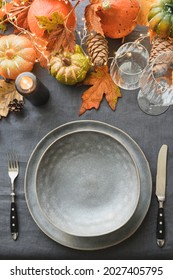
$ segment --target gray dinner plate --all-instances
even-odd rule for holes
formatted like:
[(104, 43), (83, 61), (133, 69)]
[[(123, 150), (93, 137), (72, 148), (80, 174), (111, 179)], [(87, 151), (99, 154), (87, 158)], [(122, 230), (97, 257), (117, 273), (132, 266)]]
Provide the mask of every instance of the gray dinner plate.
[(121, 142), (118, 141), (109, 134), (98, 131), (89, 131), (84, 129), (80, 131), (73, 131), (59, 138), (48, 147), (39, 161), (38, 168), (36, 174), (36, 190), (39, 204), (46, 217), (58, 228), (67, 233), (78, 236), (97, 236), (106, 234), (117, 230), (126, 224), (135, 212), (138, 203), (140, 191), (140, 184), (138, 170), (136, 165), (131, 155)]
[[(61, 244), (75, 249), (88, 250), (95, 250), (112, 246), (121, 242), (131, 236), (136, 231), (143, 221), (150, 205), (152, 188), (151, 174), (149, 166), (144, 154), (140, 148), (131, 137), (121, 130), (110, 125), (96, 121), (77, 121), (75, 122), (70, 122), (55, 129), (46, 135), (37, 145), (31, 155), (27, 165), (25, 177), (25, 191), (26, 201), (30, 212), (35, 222), (44, 233), (52, 239)], [(76, 133), (79, 135), (81, 132), (94, 134), (100, 133), (103, 135), (110, 136), (107, 138), (115, 139), (116, 144), (118, 141), (128, 152), (131, 157), (134, 161), (139, 173), (140, 185), (140, 193), (137, 206), (132, 216), (123, 226), (108, 233), (97, 236), (77, 236), (67, 233), (59, 228), (50, 221), (43, 212), (42, 208), (38, 199), (36, 187), (36, 180), (38, 176), (38, 172), (40, 163), (50, 146), (59, 143), (58, 139), (63, 139), (66, 135), (70, 135)]]

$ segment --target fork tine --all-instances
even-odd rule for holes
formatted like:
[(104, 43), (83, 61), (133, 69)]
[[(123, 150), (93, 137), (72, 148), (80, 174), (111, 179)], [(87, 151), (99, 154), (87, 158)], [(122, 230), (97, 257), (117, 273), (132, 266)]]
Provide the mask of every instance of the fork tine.
[(12, 166), (11, 165), (12, 160), (11, 159), (11, 152), (9, 152), (7, 153), (8, 163), (8, 167), (10, 170)]
[(18, 161), (15, 151), (10, 151), (12, 152), (8, 152), (8, 168), (11, 169), (18, 169)]

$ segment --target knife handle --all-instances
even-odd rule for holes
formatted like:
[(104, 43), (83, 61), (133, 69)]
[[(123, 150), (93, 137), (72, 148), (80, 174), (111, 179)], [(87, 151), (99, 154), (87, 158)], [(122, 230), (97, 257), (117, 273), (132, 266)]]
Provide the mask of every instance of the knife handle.
[(164, 215), (164, 211), (163, 207), (159, 207), (158, 211), (157, 224), (157, 233), (156, 235), (157, 239), (157, 243), (159, 247), (163, 247), (163, 246), (165, 242), (165, 226)]
[(10, 221), (11, 233), (13, 240), (16, 240), (18, 236), (18, 220), (17, 211), (16, 204), (15, 202), (11, 202), (11, 212)]

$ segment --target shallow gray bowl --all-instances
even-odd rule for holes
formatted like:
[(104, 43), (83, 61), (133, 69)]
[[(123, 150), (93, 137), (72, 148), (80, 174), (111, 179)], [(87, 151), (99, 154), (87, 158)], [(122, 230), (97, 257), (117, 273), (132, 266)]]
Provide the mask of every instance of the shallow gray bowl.
[(62, 231), (72, 235), (89, 237), (103, 235), (114, 231), (124, 226), (129, 220), (135, 212), (139, 200), (140, 190), (140, 182), (137, 167), (131, 155), (122, 143), (114, 138), (110, 135), (100, 131), (85, 130), (73, 131), (54, 141), (46, 150), (41, 157), (36, 174), (36, 191), (39, 204), (45, 216), (51, 223)]

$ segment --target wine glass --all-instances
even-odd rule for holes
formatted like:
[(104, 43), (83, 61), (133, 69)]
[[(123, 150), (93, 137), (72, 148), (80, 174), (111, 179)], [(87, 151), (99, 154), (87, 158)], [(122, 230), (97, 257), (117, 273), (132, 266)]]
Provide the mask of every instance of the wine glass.
[(114, 82), (120, 87), (127, 90), (133, 90), (139, 88), (139, 80), (141, 76), (143, 71), (148, 63), (149, 58), (149, 54), (147, 50), (144, 46), (140, 44), (136, 41), (137, 42), (131, 42), (123, 44), (117, 51), (113, 60), (110, 66), (110, 74)]
[(140, 90), (138, 94), (138, 104), (142, 111), (150, 115), (159, 115), (165, 112), (169, 107), (169, 106), (173, 104), (173, 51), (167, 51), (163, 52), (154, 59), (152, 63), (148, 64), (143, 73), (140, 79)]

